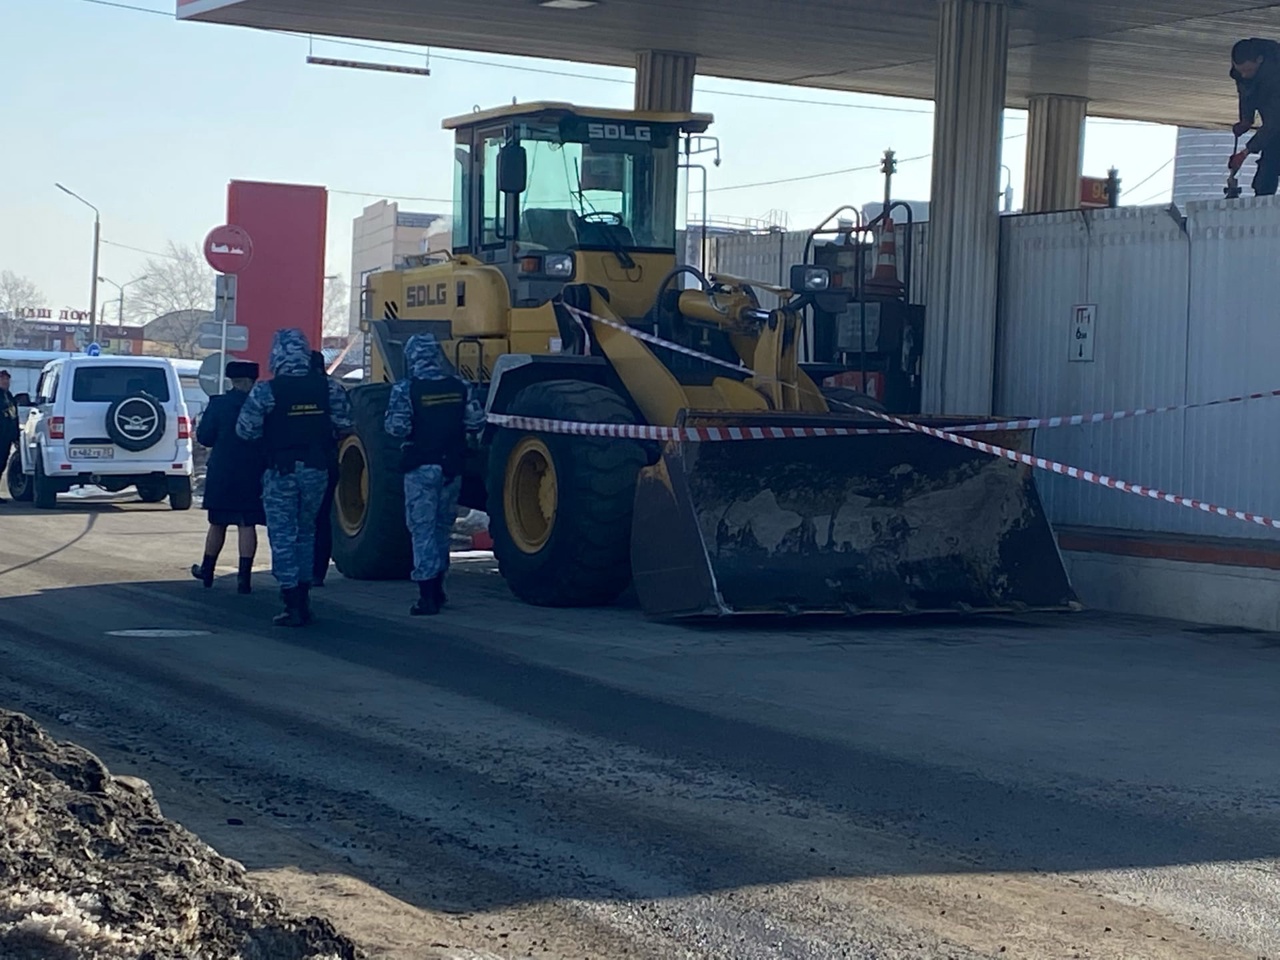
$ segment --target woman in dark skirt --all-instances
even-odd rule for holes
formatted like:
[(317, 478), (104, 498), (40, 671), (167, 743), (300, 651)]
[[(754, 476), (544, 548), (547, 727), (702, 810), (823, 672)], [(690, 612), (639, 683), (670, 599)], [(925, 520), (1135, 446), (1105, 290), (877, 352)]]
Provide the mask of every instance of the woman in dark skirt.
[(226, 365), (226, 375), (232, 386), (231, 391), (211, 399), (197, 426), (197, 442), (210, 449), (203, 500), (209, 524), (202, 564), (192, 565), (191, 574), (208, 588), (213, 585), (215, 565), (225, 542), (227, 527), (237, 526), (239, 552), (238, 593), (251, 593), (251, 574), (257, 547), (257, 527), (266, 523), (262, 502), (262, 479), (265, 468), (265, 457), (259, 442), (245, 442), (236, 433), (236, 424), (241, 408), (258, 377), (259, 367), (255, 362), (231, 361)]

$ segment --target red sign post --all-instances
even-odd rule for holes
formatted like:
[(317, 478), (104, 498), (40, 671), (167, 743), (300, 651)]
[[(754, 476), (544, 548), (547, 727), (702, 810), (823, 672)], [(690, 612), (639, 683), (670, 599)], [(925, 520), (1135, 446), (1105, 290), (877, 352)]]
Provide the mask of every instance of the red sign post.
[(253, 250), (252, 241), (247, 231), (238, 226), (224, 225), (215, 228), (209, 233), (204, 242), (204, 254), (207, 261), (216, 272), (227, 275), (236, 275), (246, 268), (252, 260)]

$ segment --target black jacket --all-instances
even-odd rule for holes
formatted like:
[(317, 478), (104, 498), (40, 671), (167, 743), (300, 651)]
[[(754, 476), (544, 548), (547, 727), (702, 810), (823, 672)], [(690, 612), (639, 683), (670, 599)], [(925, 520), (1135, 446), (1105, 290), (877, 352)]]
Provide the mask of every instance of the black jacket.
[(261, 441), (244, 441), (236, 434), (236, 423), (248, 393), (233, 390), (223, 395), (212, 397), (199, 421), (196, 440), (202, 445), (211, 449), (207, 467), (203, 506), (207, 510), (246, 512), (261, 510), (262, 504), (262, 479), (266, 464), (265, 451)]
[(1248, 141), (1247, 149), (1253, 153), (1259, 153), (1280, 144), (1280, 44), (1275, 41), (1265, 41), (1267, 48), (1263, 56), (1263, 61), (1254, 77), (1245, 81), (1233, 67), (1230, 74), (1237, 86), (1241, 121), (1253, 122), (1258, 114), (1261, 118), (1261, 129)]
[(0, 389), (0, 444), (14, 443), (20, 434), (20, 427), (18, 407), (13, 394), (8, 390)]

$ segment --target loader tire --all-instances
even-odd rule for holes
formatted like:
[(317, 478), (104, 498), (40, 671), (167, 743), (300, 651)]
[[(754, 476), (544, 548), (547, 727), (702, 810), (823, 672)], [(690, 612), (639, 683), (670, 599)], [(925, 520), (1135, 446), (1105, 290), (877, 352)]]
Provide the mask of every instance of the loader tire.
[(402, 580), (408, 578), (413, 566), (412, 547), (404, 515), (403, 475), (399, 468), (400, 441), (388, 435), (384, 428), (384, 418), (391, 390), (391, 384), (368, 384), (350, 390), (355, 432), (343, 440), (339, 448), (339, 477), (332, 508), (333, 560), (344, 577), (357, 580)]
[[(488, 494), (490, 532), (501, 572), (515, 596), (532, 605), (558, 607), (605, 605), (614, 602), (631, 582), (630, 543), (636, 479), (647, 459), (640, 444), (628, 439), (579, 437), (502, 428), (496, 435), (491, 449)], [(513, 415), (582, 422), (633, 424), (636, 418), (617, 392), (593, 383), (560, 379), (531, 385), (516, 395), (508, 412)]]

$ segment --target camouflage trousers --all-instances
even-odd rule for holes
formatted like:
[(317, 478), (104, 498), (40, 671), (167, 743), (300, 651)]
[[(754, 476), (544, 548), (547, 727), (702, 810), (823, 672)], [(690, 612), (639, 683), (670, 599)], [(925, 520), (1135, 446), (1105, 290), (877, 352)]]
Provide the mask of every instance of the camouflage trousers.
[(445, 484), (441, 467), (437, 465), (425, 465), (406, 472), (404, 483), (406, 523), (412, 540), (414, 563), (411, 578), (418, 582), (429, 580), (444, 573), (448, 566), (452, 532), (457, 512), (457, 504), (461, 488), (461, 477)]
[(263, 505), (266, 516), (268, 537), (272, 554), (272, 573), (282, 589), (292, 589), (302, 583), (310, 583), (312, 578), (317, 520), (320, 507), (325, 495), (328, 475), (326, 470), (311, 468), (298, 464), (292, 473), (283, 474), (273, 469), (265, 471), (263, 483)]

